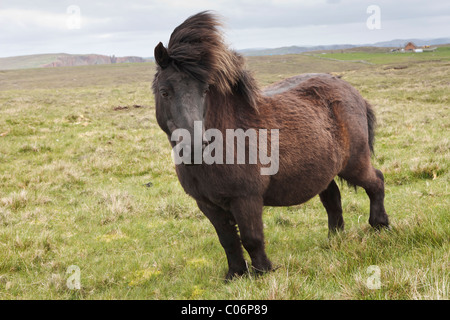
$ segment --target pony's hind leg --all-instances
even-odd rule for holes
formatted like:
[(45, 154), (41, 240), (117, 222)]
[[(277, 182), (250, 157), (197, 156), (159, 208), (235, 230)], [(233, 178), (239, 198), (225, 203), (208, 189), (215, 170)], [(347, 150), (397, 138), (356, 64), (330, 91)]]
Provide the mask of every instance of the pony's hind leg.
[(341, 198), (339, 189), (335, 181), (333, 179), (326, 189), (319, 194), (320, 199), (326, 210), (328, 215), (328, 220), (329, 234), (339, 231), (344, 230), (344, 222), (342, 213)]
[(372, 169), (376, 177), (372, 179), (374, 180), (366, 186), (365, 190), (369, 197), (370, 201), (370, 215), (369, 222), (372, 227), (376, 228), (385, 227), (389, 227), (389, 220), (385, 210), (384, 203), (385, 192), (384, 191), (384, 177), (381, 171), (372, 167)]
[(364, 158), (359, 162), (354, 164), (351, 169), (338, 175), (353, 184), (364, 188), (370, 200), (370, 214), (369, 223), (373, 228), (389, 227), (389, 220), (385, 210), (384, 203), (385, 192), (384, 191), (384, 177), (381, 171), (373, 167), (370, 161), (370, 156)]

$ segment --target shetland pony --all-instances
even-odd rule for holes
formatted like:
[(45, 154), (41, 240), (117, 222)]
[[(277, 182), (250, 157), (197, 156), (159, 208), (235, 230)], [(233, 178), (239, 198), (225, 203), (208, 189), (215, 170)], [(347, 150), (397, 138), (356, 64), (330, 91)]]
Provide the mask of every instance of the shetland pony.
[[(261, 272), (272, 270), (273, 266), (265, 251), (262, 214), (264, 206), (289, 206), (304, 203), (318, 194), (328, 214), (328, 225), (330, 232), (344, 229), (340, 192), (334, 178), (339, 177), (351, 184), (364, 188), (370, 200), (370, 225), (376, 228), (390, 226), (384, 206), (384, 180), (382, 172), (374, 168), (371, 163), (374, 141), (375, 116), (372, 108), (350, 84), (336, 77), (325, 74), (309, 74), (288, 78), (261, 91), (249, 71), (245, 70), (243, 57), (224, 44), (219, 18), (209, 12), (202, 12), (190, 17), (173, 30), (167, 48), (160, 42), (155, 49), (157, 68), (152, 87), (155, 97), (157, 122), (168, 137), (172, 147), (184, 142), (172, 138), (174, 131), (181, 129), (194, 135), (195, 122), (201, 121), (203, 131), (213, 128), (224, 134), (227, 129), (277, 129), (279, 133), (277, 144), (279, 170), (274, 175), (262, 175), (260, 169), (266, 165), (259, 161), (255, 163), (214, 164), (194, 164), (182, 163), (175, 166), (179, 181), (186, 192), (196, 200), (199, 208), (212, 223), (227, 256), (228, 268), (227, 279), (244, 274), (248, 270), (242, 247), (249, 253), (254, 271)], [(206, 150), (211, 142), (204, 135), (201, 139), (202, 150)], [(265, 151), (271, 150), (272, 141), (269, 137)], [(248, 158), (251, 142), (245, 141)]]

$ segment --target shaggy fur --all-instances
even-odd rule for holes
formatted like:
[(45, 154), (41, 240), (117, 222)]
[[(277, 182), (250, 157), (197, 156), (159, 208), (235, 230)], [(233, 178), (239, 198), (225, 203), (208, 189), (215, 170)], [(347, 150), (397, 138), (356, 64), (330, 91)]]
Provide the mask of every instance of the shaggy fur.
[(260, 94), (258, 87), (254, 79), (244, 67), (244, 60), (242, 56), (234, 51), (228, 49), (223, 40), (222, 34), (220, 30), (221, 24), (219, 18), (207, 12), (202, 12), (191, 17), (176, 28), (171, 35), (167, 51), (169, 55), (169, 59), (164, 67), (171, 64), (177, 69), (202, 82), (210, 84), (217, 92), (223, 95), (233, 94), (237, 94), (243, 97), (250, 107), (256, 108), (259, 100)]
[[(227, 256), (229, 269), (227, 278), (243, 274), (247, 269), (242, 250), (242, 244), (251, 257), (253, 268), (260, 272), (272, 270), (272, 264), (265, 253), (262, 214), (263, 205), (286, 206), (304, 203), (318, 194), (327, 212), (330, 232), (344, 229), (339, 188), (333, 180), (337, 176), (365, 189), (370, 199), (370, 223), (373, 227), (388, 226), (389, 222), (384, 207), (384, 185), (382, 173), (371, 165), (371, 154), (373, 150), (375, 118), (372, 108), (350, 84), (336, 77), (324, 74), (310, 74), (293, 77), (260, 91), (253, 77), (244, 67), (244, 59), (224, 44), (218, 20), (212, 13), (203, 12), (189, 18), (174, 30), (167, 49), (160, 43), (155, 49), (155, 56), (158, 66), (153, 85), (158, 123), (169, 137), (176, 123), (186, 123), (186, 119), (202, 118), (205, 129), (216, 128), (224, 134), (226, 129), (249, 128), (279, 129), (279, 172), (271, 176), (260, 175), (261, 163), (247, 164), (177, 165), (176, 170), (179, 180), (185, 191), (195, 199), (199, 207), (213, 224)], [(170, 94), (164, 91), (166, 87), (174, 88)]]

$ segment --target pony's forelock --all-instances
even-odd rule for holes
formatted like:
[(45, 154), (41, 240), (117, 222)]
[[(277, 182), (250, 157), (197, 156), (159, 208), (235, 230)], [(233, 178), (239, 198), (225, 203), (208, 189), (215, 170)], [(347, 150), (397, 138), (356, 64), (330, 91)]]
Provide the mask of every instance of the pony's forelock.
[[(207, 83), (216, 88), (217, 92), (226, 95), (234, 92), (243, 94), (245, 99), (252, 108), (256, 108), (256, 103), (258, 100), (259, 90), (253, 77), (249, 76), (248, 71), (244, 70), (244, 60), (241, 55), (231, 50), (226, 46), (221, 29), (223, 25), (220, 18), (216, 15), (208, 11), (204, 11), (190, 17), (177, 27), (174, 30), (170, 38), (167, 50), (172, 64), (181, 71), (186, 73), (198, 80)], [(244, 88), (250, 88), (253, 90), (241, 90)]]

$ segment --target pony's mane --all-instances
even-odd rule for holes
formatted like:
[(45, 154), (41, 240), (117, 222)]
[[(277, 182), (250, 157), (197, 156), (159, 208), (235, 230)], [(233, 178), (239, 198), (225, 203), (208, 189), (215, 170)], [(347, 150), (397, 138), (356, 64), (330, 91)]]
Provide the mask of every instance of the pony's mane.
[(260, 96), (260, 92), (255, 80), (248, 71), (244, 69), (244, 60), (241, 55), (231, 50), (225, 45), (220, 28), (222, 24), (217, 16), (209, 12), (204, 11), (190, 17), (180, 25), (175, 28), (170, 38), (167, 50), (171, 61), (176, 68), (203, 82), (210, 84), (210, 86), (214, 86), (217, 92), (224, 95), (228, 94), (241, 95), (244, 100), (255, 110)]

